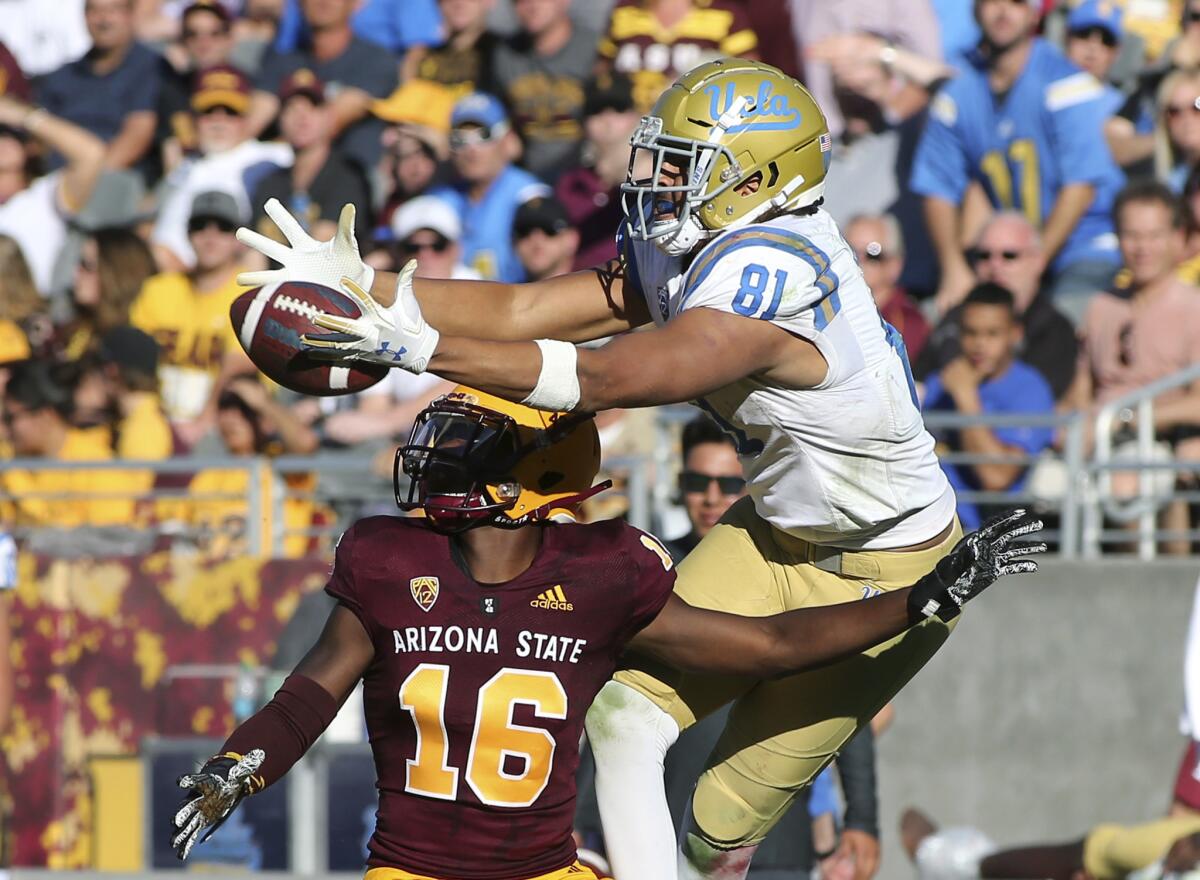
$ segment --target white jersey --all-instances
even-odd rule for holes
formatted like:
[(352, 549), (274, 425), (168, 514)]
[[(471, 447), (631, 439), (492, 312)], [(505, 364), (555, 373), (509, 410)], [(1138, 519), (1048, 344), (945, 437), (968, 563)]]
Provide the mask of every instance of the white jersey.
[(623, 229), (617, 240), (626, 264), (626, 283), (642, 290), (655, 323), (661, 326), (687, 309), (708, 308), (770, 322), (814, 344), (829, 365), (825, 381), (809, 390), (785, 389), (754, 378), (743, 378), (696, 402), (735, 438), (756, 512), (779, 529), (813, 543), (852, 549), (898, 548), (926, 541), (940, 533), (954, 516), (955, 496), (935, 456), (933, 439), (924, 428), (906, 355), (899, 333), (883, 321), (853, 253), (830, 216), (819, 208), (814, 214), (792, 215), (726, 232), (711, 240), (685, 268), (681, 258), (664, 255), (652, 242), (633, 241)]

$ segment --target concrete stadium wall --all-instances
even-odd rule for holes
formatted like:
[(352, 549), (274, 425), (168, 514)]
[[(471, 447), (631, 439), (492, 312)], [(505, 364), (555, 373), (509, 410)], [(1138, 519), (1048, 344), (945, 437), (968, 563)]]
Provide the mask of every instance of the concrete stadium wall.
[(918, 804), (942, 825), (977, 825), (1002, 844), (1076, 839), (1098, 821), (1139, 821), (1163, 815), (1185, 741), (1179, 730), (1184, 641), (1200, 564), (1197, 559), (1153, 562), (1045, 563), (1041, 574), (995, 588), (967, 612), (950, 641), (896, 700), (897, 720), (879, 742), (881, 815), (884, 839), (883, 880), (915, 876), (900, 848), (896, 824), (905, 805)]

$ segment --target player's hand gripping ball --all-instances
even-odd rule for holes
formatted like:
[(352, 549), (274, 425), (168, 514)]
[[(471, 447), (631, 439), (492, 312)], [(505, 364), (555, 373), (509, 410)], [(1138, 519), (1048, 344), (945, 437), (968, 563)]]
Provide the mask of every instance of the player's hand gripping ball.
[(1015, 539), (1043, 529), (1041, 519), (1022, 509), (991, 518), (978, 530), (960, 541), (950, 553), (939, 561), (932, 572), (922, 578), (913, 588), (908, 601), (911, 616), (917, 620), (935, 616), (944, 621), (950, 620), (960, 612), (963, 605), (977, 596), (998, 579), (1012, 574), (1037, 572), (1037, 562), (1026, 557), (1045, 552), (1048, 546), (1043, 542), (1029, 543), (1014, 543)]
[(301, 341), (314, 356), (339, 360), (353, 360), (400, 368), (419, 375), (425, 370), (440, 338), (439, 333), (425, 321), (412, 288), (412, 279), (417, 267), (417, 260), (409, 260), (398, 274), (395, 303), (390, 310), (381, 306), (369, 294), (350, 279), (342, 279), (341, 288), (357, 307), (362, 317), (352, 318), (326, 313), (319, 314), (312, 319), (316, 325), (331, 332), (305, 334)]
[(262, 779), (255, 775), (265, 758), (264, 750), (255, 749), (242, 756), (227, 754), (210, 759), (198, 773), (181, 775), (177, 781), (178, 786), (188, 792), (184, 803), (173, 817), (174, 834), (171, 844), (180, 860), (186, 859), (195, 844), (208, 839), (232, 813), (243, 798), (263, 787)]

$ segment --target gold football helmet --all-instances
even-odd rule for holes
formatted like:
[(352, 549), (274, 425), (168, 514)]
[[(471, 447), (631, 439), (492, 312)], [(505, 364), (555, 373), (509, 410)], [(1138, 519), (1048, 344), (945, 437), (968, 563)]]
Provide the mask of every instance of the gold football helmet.
[[(708, 61), (685, 74), (660, 96), (648, 116), (643, 117), (631, 140), (630, 172), (622, 190), (622, 207), (634, 239), (654, 241), (661, 250), (674, 256), (689, 253), (697, 244), (721, 232), (811, 204), (821, 198), (832, 145), (825, 117), (810, 93), (797, 80), (762, 62), (731, 58)], [(650, 152), (653, 161), (651, 177), (636, 181), (633, 167), (641, 150)], [(678, 184), (664, 183), (663, 163), (675, 166), (683, 176)], [(738, 187), (759, 177), (755, 191), (738, 193)]]
[[(398, 449), (393, 472), (397, 504), (404, 510), (423, 509), (433, 525), (444, 531), (456, 531), (482, 524), (515, 526), (562, 515), (573, 516), (573, 507), (611, 484), (592, 485), (600, 466), (600, 438), (591, 415), (546, 412), (461, 386), (437, 399), (416, 418), (408, 444)], [(402, 487), (401, 471), (411, 479), (407, 487)]]

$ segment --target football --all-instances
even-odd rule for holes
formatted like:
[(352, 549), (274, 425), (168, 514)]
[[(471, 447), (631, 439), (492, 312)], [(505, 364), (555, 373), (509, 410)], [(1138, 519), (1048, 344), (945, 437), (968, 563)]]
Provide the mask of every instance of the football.
[(242, 347), (255, 365), (269, 378), (288, 389), (307, 395), (333, 396), (357, 392), (376, 384), (386, 376), (389, 368), (379, 365), (349, 362), (332, 363), (311, 357), (303, 348), (300, 339), (302, 334), (319, 334), (329, 332), (311, 322), (317, 311), (356, 319), (361, 313), (357, 305), (342, 292), (317, 284), (301, 282), (283, 282), (249, 290), (235, 300), (230, 309), (231, 321)]

